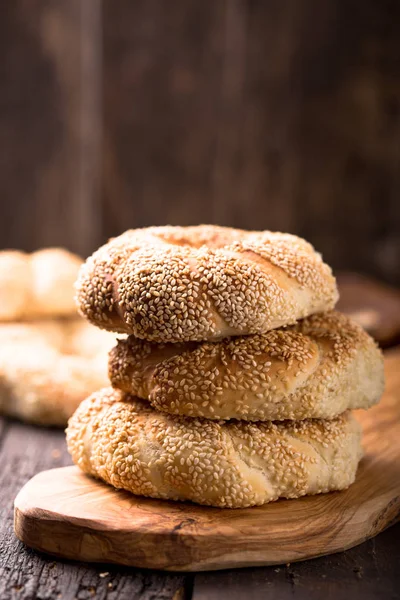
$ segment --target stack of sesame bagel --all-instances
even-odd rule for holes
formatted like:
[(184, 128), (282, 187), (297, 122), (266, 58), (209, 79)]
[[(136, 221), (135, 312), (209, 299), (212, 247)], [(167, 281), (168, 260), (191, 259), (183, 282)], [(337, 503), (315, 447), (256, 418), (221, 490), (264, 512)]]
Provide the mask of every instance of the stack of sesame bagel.
[(74, 462), (86, 472), (118, 488), (154, 498), (191, 501), (206, 505), (236, 508), (263, 504), (269, 501), (343, 489), (353, 483), (361, 454), (361, 430), (350, 409), (367, 408), (378, 402), (383, 390), (383, 362), (380, 350), (365, 331), (334, 309), (338, 294), (332, 271), (310, 244), (294, 235), (269, 232), (250, 232), (215, 226), (159, 227), (128, 231), (99, 249), (81, 268), (76, 287), (80, 313), (101, 329), (127, 334), (127, 339), (119, 340), (109, 355), (109, 375), (112, 387), (102, 389), (84, 400), (68, 423), (67, 442)]

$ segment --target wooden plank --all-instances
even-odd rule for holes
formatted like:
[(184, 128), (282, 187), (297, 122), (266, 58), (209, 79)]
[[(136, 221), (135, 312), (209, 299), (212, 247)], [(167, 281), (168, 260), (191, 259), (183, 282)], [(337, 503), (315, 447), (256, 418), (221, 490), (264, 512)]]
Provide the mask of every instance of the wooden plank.
[(6, 432), (2, 439), (0, 427), (0, 463), (2, 467), (0, 471), (0, 599), (5, 600), (32, 600), (39, 597), (48, 600), (69, 600), (94, 598), (101, 600), (130, 600), (134, 598), (146, 600), (157, 598), (165, 600), (184, 600), (186, 596), (186, 589), (190, 591), (191, 579), (180, 576), (101, 565), (97, 566), (87, 566), (79, 563), (58, 561), (29, 550), (15, 538), (13, 531), (13, 500), (22, 485), (33, 475), (41, 470), (69, 464), (70, 460), (66, 450), (63, 432), (33, 427), (13, 423), (6, 426)]
[[(167, 12), (159, 2), (119, 2), (117, 6), (108, 0), (104, 0), (104, 112), (105, 116), (104, 213), (105, 236), (114, 235), (125, 228), (153, 224), (187, 224), (213, 222), (244, 227), (290, 228), (293, 220), (293, 196), (287, 192), (294, 183), (284, 167), (277, 172), (277, 163), (292, 145), (286, 114), (288, 103), (294, 106), (290, 93), (282, 106), (282, 85), (291, 86), (290, 80), (285, 83), (296, 41), (281, 32), (295, 14), (295, 3), (290, 2), (288, 10), (264, 10), (262, 5), (238, 2), (222, 3), (170, 2)], [(279, 62), (280, 74), (271, 69), (258, 57), (273, 54)], [(264, 135), (263, 126), (268, 127), (268, 135)]]
[[(241, 44), (242, 53), (241, 60), (237, 60), (236, 77), (241, 76), (243, 82), (240, 109), (231, 121), (221, 120), (220, 136), (233, 137), (232, 130), (236, 132), (235, 160), (228, 160), (232, 150), (226, 144), (225, 153), (230, 168), (225, 177), (225, 190), (221, 185), (217, 190), (218, 202), (226, 204), (226, 213), (231, 215), (232, 225), (250, 229), (267, 229), (296, 232), (298, 228), (296, 200), (296, 157), (294, 150), (296, 140), (295, 117), (298, 99), (294, 83), (296, 76), (294, 69), (294, 57), (302, 41), (298, 36), (299, 4), (292, 0), (283, 3), (275, 2), (245, 2), (236, 17), (244, 30), (241, 36), (245, 41)], [(225, 60), (228, 65), (237, 51), (232, 34), (226, 45)], [(236, 97), (225, 93), (222, 97), (224, 101), (221, 114), (229, 114)], [(232, 28), (232, 9), (226, 10), (227, 34)], [(223, 157), (219, 157), (219, 163), (223, 163)], [(220, 169), (218, 161), (214, 169)], [(239, 25), (235, 28), (240, 32)]]
[(399, 282), (398, 260), (400, 245), (398, 233), (400, 221), (400, 206), (398, 200), (400, 149), (398, 142), (400, 126), (400, 82), (396, 74), (400, 55), (399, 32), (400, 4), (383, 2), (378, 4), (371, 0), (361, 3), (343, 0), (309, 0), (303, 4), (299, 20), (299, 44), (294, 63), (294, 70), (297, 74), (295, 86), (298, 93), (296, 125), (297, 138), (294, 150), (298, 157), (297, 203), (301, 206), (302, 224), (300, 231), (322, 251), (326, 260), (336, 267), (362, 271)]
[(15, 530), (19, 538), (31, 547), (63, 558), (76, 558), (92, 562), (107, 562), (173, 571), (194, 571), (274, 564), (297, 561), (345, 550), (373, 537), (400, 518), (400, 483), (399, 470), (400, 448), (398, 436), (400, 421), (400, 351), (389, 353), (385, 358), (386, 390), (380, 404), (367, 411), (355, 411), (363, 427), (364, 458), (360, 464), (355, 483), (342, 492), (305, 497), (294, 500), (286, 500), (247, 509), (227, 510), (139, 497), (113, 488), (84, 474), (76, 467), (46, 471), (28, 482), (15, 499)]
[(223, 25), (224, 2), (173, 1), (166, 3), (160, 0), (131, 2), (127, 0), (116, 2), (103, 0), (104, 56), (104, 139), (103, 204), (104, 212), (103, 227), (104, 237), (109, 237), (129, 227), (164, 224), (195, 224), (213, 219), (213, 199), (211, 195), (212, 164), (215, 150), (219, 113), (218, 100), (222, 67), (223, 43), (220, 32)]
[(398, 554), (398, 542), (400, 534), (400, 523), (374, 538), (341, 554), (324, 557), (304, 562), (277, 567), (266, 567), (254, 569), (232, 570), (217, 572), (199, 573), (195, 577), (192, 600), (264, 600), (268, 598), (276, 600), (344, 600), (375, 600), (381, 598), (390, 598), (394, 600), (399, 598), (400, 580), (396, 558)]
[(97, 202), (100, 164), (100, 86), (101, 52), (100, 0), (54, 0), (50, 2), (43, 0), (17, 0), (0, 4), (0, 48), (2, 59), (0, 71), (0, 194), (4, 211), (0, 225), (1, 246), (31, 250), (50, 245), (63, 245), (83, 255), (93, 251), (100, 241), (100, 216)]
[(253, 2), (233, 0), (229, 2), (171, 0), (167, 6), (158, 0), (136, 2), (104, 0), (104, 74), (105, 156), (103, 172), (104, 238), (127, 228), (153, 224), (189, 224), (208, 221), (248, 228), (267, 228), (291, 231), (309, 238), (333, 267), (361, 270), (399, 283), (400, 171), (400, 82), (398, 78), (400, 3), (345, 0), (322, 0)]
[[(0, 194), (3, 199), (3, 216), (0, 226), (1, 245), (30, 249), (58, 243), (86, 255), (104, 239), (129, 227), (150, 224), (216, 222), (244, 227), (290, 230), (309, 238), (335, 268), (357, 269), (399, 283), (400, 171), (400, 83), (398, 78), (400, 3), (315, 0), (276, 2), (214, 2), (143, 0), (137, 2), (104, 0), (17, 0), (0, 5), (0, 47), (2, 60), (0, 72)], [(104, 45), (104, 78), (101, 74), (102, 41)], [(104, 111), (105, 136), (100, 130)]]

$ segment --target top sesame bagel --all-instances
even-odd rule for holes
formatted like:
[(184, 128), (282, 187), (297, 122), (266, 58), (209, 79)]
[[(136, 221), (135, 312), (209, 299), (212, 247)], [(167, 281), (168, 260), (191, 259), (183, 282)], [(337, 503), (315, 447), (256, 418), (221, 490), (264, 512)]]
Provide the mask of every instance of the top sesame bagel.
[(209, 225), (202, 225), (194, 227), (155, 227), (128, 231), (104, 245), (82, 265), (76, 286), (79, 312), (97, 326), (117, 332), (132, 334), (138, 338), (161, 342), (215, 340), (226, 336), (262, 333), (281, 326), (290, 324), (303, 317), (333, 308), (338, 297), (335, 280), (329, 267), (309, 243), (293, 235), (266, 231), (262, 232), (246, 231)]

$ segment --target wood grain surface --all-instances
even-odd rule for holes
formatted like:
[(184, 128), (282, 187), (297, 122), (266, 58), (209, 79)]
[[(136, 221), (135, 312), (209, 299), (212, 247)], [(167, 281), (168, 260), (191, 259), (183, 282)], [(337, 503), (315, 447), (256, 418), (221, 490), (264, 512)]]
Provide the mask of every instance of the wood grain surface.
[(91, 479), (74, 467), (47, 471), (36, 476), (21, 490), (15, 501), (15, 530), (18, 537), (30, 547), (66, 558), (98, 562), (111, 562), (150, 568), (180, 571), (196, 571), (271, 564), (281, 564), (341, 551), (361, 543), (395, 522), (400, 517), (400, 445), (398, 435), (400, 423), (400, 354), (396, 353), (385, 358), (387, 385), (381, 404), (366, 412), (356, 411), (363, 425), (365, 456), (361, 463), (355, 484), (346, 491), (288, 501), (281, 501), (249, 509), (231, 510), (200, 507), (186, 503), (172, 503), (136, 497)]
[(395, 0), (302, 0), (269, 1), (161, 0), (15, 0), (0, 3), (0, 149), (1, 245), (33, 250), (40, 246), (57, 243), (84, 254), (91, 253), (99, 243), (129, 227), (170, 223), (184, 225), (202, 222), (288, 231), (308, 237), (335, 269), (346, 268), (373, 274), (394, 283), (400, 283), (400, 143), (400, 80), (397, 73), (400, 56), (400, 3)]
[(100, 18), (101, 0), (18, 0), (0, 3), (0, 181), (1, 212), (0, 227), (1, 246), (29, 250), (51, 245), (63, 245), (76, 252), (85, 255), (101, 242), (99, 209), (101, 112), (101, 25)]
[(119, 1), (103, 0), (104, 63), (103, 82), (104, 130), (102, 203), (104, 236), (115, 235), (128, 226), (209, 222), (248, 228), (275, 229), (301, 234), (314, 243), (334, 269), (346, 268), (371, 273), (400, 284), (400, 205), (398, 201), (400, 185), (400, 80), (397, 73), (400, 56), (400, 3), (392, 0), (302, 0), (271, 1), (233, 0), (225, 2), (186, 0)]

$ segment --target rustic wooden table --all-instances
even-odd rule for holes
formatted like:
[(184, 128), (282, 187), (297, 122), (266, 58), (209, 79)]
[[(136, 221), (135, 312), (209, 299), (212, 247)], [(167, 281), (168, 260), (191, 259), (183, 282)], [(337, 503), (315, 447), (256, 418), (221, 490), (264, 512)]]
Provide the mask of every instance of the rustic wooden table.
[(13, 531), (13, 500), (18, 491), (27, 480), (39, 471), (69, 464), (70, 460), (66, 450), (63, 431), (47, 430), (0, 419), (0, 600), (85, 600), (91, 598), (113, 600), (149, 599), (158, 600), (210, 600), (227, 598), (231, 600), (271, 598), (278, 600), (289, 598), (351, 600), (390, 599), (400, 598), (400, 524), (395, 525), (374, 539), (344, 553), (280, 567), (271, 567), (192, 574), (174, 574), (103, 565), (91, 565), (61, 561), (33, 552), (16, 540)]

